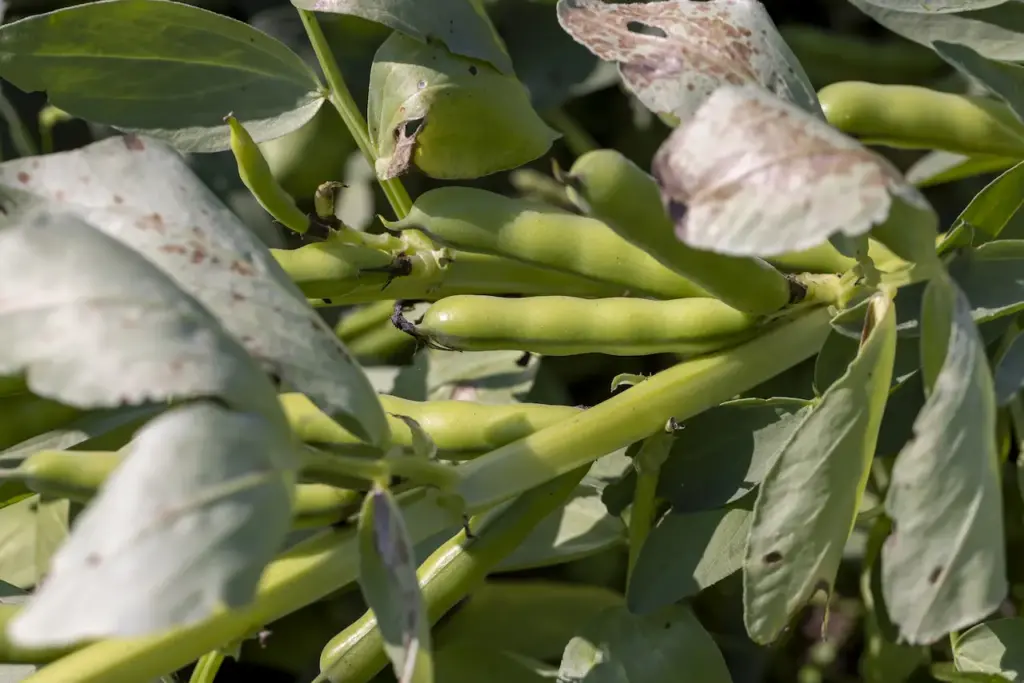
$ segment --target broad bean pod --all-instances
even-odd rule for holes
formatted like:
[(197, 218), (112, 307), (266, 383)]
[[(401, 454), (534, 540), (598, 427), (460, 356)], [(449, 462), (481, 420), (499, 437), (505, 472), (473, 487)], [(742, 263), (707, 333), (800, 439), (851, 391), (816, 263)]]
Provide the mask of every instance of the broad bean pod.
[[(417, 575), (427, 608), (430, 624), (435, 623), (485, 580), (486, 576), (508, 555), (519, 546), (539, 523), (562, 504), (577, 486), (588, 468), (578, 468), (525, 493), (509, 505), (470, 520), (472, 539), (462, 530), (432, 553), (418, 568)], [(320, 664), (321, 674), (317, 680), (335, 683), (368, 683), (387, 663), (380, 632), (373, 611), (369, 611), (328, 642), (321, 653)]]
[[(413, 436), (408, 424), (395, 415), (402, 415), (414, 419), (432, 439), (438, 448), (440, 459), (465, 460), (512, 442), (579, 413), (581, 409), (576, 407), (525, 403), (507, 404), (486, 404), (455, 400), (435, 401), (413, 401), (389, 395), (379, 395), (382, 405), (387, 413), (392, 444), (412, 449)], [(341, 445), (359, 445), (361, 441), (321, 411), (302, 393), (289, 393), (280, 395), (279, 401), (296, 436), (304, 442)]]
[(726, 255), (691, 248), (676, 237), (673, 222), (666, 212), (656, 180), (620, 152), (610, 149), (590, 151), (578, 158), (564, 178), (571, 198), (582, 211), (606, 224), (623, 239), (656, 258), (661, 264), (700, 286), (712, 296), (742, 311), (755, 315), (772, 313), (786, 306), (792, 298), (791, 281), (764, 260)]
[(393, 232), (419, 228), (436, 242), (456, 249), (500, 256), (617, 285), (630, 292), (664, 298), (708, 296), (707, 291), (688, 279), (667, 268), (654, 257), (625, 240), (599, 220), (579, 215), (536, 201), (512, 198), (484, 190), (468, 187), (449, 186), (431, 190), (418, 197), (409, 215), (398, 221), (384, 223)]
[[(30, 455), (14, 470), (0, 470), (0, 479), (12, 479), (22, 481), (30, 490), (43, 495), (86, 503), (94, 497), (104, 482), (123, 461), (126, 456), (122, 453), (106, 451), (61, 451), (43, 450)], [(292, 511), (294, 528), (310, 528), (330, 525), (345, 519), (358, 511), (362, 498), (361, 492), (339, 488), (319, 483), (301, 483), (296, 488)]]
[(827, 119), (834, 127), (867, 143), (900, 148), (942, 150), (969, 155), (992, 155), (1024, 158), (1024, 125), (1005, 104), (988, 98), (942, 92), (922, 87), (905, 85), (885, 85), (856, 81), (829, 84), (818, 92), (818, 97)]
[(230, 146), (236, 161), (240, 178), (260, 204), (273, 218), (292, 230), (301, 234), (307, 231), (310, 223), (309, 217), (298, 208), (293, 197), (280, 186), (260, 148), (237, 118), (230, 114), (225, 119), (230, 127)]
[(691, 354), (705, 353), (747, 340), (756, 334), (758, 320), (713, 298), (703, 297), (665, 301), (627, 298), (588, 299), (553, 296), (514, 299), (472, 295), (448, 297), (431, 305), (421, 321), (415, 324), (403, 321), (408, 332), (439, 348), (451, 350), (475, 351), (509, 349), (548, 355), (573, 355), (587, 353), (630, 356), (673, 352)]

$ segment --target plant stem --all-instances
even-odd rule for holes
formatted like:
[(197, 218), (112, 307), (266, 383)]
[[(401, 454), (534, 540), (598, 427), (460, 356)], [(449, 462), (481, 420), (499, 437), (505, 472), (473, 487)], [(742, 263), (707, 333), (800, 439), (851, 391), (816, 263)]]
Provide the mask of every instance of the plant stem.
[[(54, 662), (25, 679), (22, 683), (134, 683), (155, 678), (184, 666), (212, 650), (256, 632), (266, 624), (316, 601), (356, 580), (359, 572), (358, 545), (354, 527), (326, 530), (298, 544), (268, 566), (261, 577), (254, 600), (246, 607), (234, 610), (221, 610), (197, 624), (157, 635), (129, 640), (113, 639), (93, 643)], [(429, 492), (417, 490), (401, 501), (409, 503), (403, 510), (412, 541), (416, 543), (459, 523), (458, 518), (441, 508)]]
[(216, 677), (225, 658), (224, 653), (218, 650), (214, 650), (202, 656), (197, 663), (190, 678), (189, 683), (214, 683)]
[[(367, 125), (347, 86), (342, 73), (313, 11), (298, 9), (299, 15), (323, 72), (329, 87), (329, 100), (336, 109), (371, 167), (375, 168), (376, 156), (370, 139)], [(409, 213), (412, 203), (407, 191), (398, 178), (379, 182), (397, 218), (402, 219)]]
[(486, 509), (549, 480), (650, 435), (663, 427), (668, 419), (686, 420), (769, 379), (817, 353), (828, 334), (830, 315), (824, 306), (778, 325), (749, 343), (680, 363), (577, 415), (491, 452), (459, 468), (464, 480), (457, 491), (465, 501), (470, 514)]
[(627, 575), (627, 588), (631, 581), (637, 560), (654, 523), (657, 504), (657, 488), (661, 468), (670, 453), (674, 439), (671, 433), (659, 432), (646, 439), (634, 459), (637, 475), (634, 498), (629, 515), (629, 549)]

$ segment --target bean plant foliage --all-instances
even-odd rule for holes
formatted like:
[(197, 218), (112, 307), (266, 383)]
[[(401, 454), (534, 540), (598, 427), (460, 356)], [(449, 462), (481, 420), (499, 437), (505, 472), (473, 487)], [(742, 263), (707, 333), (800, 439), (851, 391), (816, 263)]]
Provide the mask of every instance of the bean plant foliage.
[(1018, 0), (819, 0), (794, 8), (757, 0), (302, 0), (256, 3), (102, 0), (92, 2), (0, 3), (0, 645), (0, 683), (82, 683), (180, 681), (669, 683), (1023, 681), (1024, 423), (1024, 5)]

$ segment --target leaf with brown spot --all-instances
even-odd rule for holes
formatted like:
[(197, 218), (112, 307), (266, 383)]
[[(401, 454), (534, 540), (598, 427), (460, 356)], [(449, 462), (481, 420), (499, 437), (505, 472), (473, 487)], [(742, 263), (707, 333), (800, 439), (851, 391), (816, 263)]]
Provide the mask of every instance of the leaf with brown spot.
[(888, 217), (896, 197), (914, 210), (933, 214), (931, 207), (917, 189), (908, 184), (896, 168), (885, 159), (811, 115), (755, 86), (724, 86), (718, 89), (689, 121), (677, 128), (664, 142), (653, 159), (653, 174), (661, 187), (663, 202), (674, 220), (677, 238), (692, 247), (730, 255), (770, 257), (818, 246), (837, 233), (853, 238), (865, 234)]
[(764, 7), (758, 0), (672, 0), (642, 3), (614, 4), (596, 0), (558, 0), (557, 11), (560, 23), (569, 34), (603, 60), (618, 63), (623, 82), (649, 109), (658, 114), (670, 114), (684, 123), (718, 87), (725, 84), (760, 86), (824, 119), (815, 91), (803, 69), (779, 33)]

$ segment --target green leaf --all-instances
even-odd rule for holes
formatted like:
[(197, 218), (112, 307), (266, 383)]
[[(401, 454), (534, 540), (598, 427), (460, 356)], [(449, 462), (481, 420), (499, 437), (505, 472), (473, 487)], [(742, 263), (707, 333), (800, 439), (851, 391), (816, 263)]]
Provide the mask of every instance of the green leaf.
[(768, 89), (774, 94), (823, 119), (815, 91), (799, 62), (784, 41), (763, 5), (755, 0), (710, 3), (677, 0), (670, 5), (659, 2), (624, 4), (605, 3), (598, 0), (558, 0), (557, 9), (559, 22), (570, 35), (605, 61), (617, 63), (624, 83), (651, 112), (687, 121), (718, 86), (726, 84), (747, 84)]
[(1014, 1), (1008, 1), (988, 8), (960, 13), (912, 12), (882, 7), (874, 0), (848, 0), (856, 7), (883, 26), (901, 36), (930, 48), (934, 42), (941, 41), (969, 46), (984, 56), (993, 59), (1016, 61), (1024, 59), (1024, 5)]
[(370, 135), (377, 156), (376, 171), (380, 179), (392, 178), (407, 172), (413, 165), (430, 177), (444, 179), (468, 179), (481, 177), (520, 166), (536, 159), (547, 152), (557, 135), (540, 118), (530, 105), (528, 93), (519, 81), (496, 70), (486, 63), (472, 61), (449, 53), (442, 47), (419, 42), (400, 33), (393, 33), (378, 50), (371, 71), (370, 95), (367, 115)]
[(927, 14), (938, 13), (965, 12), (993, 7), (1004, 3), (1009, 0), (867, 0), (870, 4), (883, 8), (899, 10), (905, 12)]
[(359, 552), (360, 560), (359, 583), (366, 602), (373, 611), (396, 676), (401, 683), (432, 683), (434, 676), (431, 648), (430, 622), (416, 572), (415, 553), (400, 509), (388, 490), (375, 486), (366, 496), (359, 522)]
[(782, 448), (761, 483), (754, 508), (744, 565), (744, 620), (752, 640), (764, 644), (775, 640), (787, 625), (791, 616), (820, 588), (830, 592), (865, 489), (891, 379), (895, 355), (895, 307), (890, 299), (880, 294), (873, 297), (859, 353), (842, 378), (832, 384)]
[(942, 150), (936, 150), (927, 153), (915, 162), (906, 172), (907, 181), (920, 188), (930, 187), (992, 172), (1000, 172), (1015, 165), (1019, 160), (1010, 157), (975, 156), (973, 157)]
[(472, 0), (436, 0), (426, 3), (416, 0), (292, 0), (292, 4), (301, 9), (358, 16), (389, 27), (422, 43), (428, 44), (438, 42), (456, 55), (487, 62), (497, 70), (511, 76), (515, 75), (511, 59), (485, 12), (475, 7)]
[(1024, 121), (1024, 66), (987, 58), (968, 46), (944, 41), (935, 41), (932, 45), (933, 49), (945, 60), (966, 76), (975, 79), (983, 86), (1005, 102), (1020, 120)]
[(742, 567), (750, 524), (752, 499), (748, 498), (730, 507), (690, 513), (670, 512), (661, 519), (644, 542), (629, 584), (627, 602), (631, 613), (643, 615), (649, 614), (697, 593), (731, 575)]
[(42, 500), (39, 495), (30, 495), (0, 508), (0, 580), (26, 590), (38, 585), (47, 572), (54, 553), (67, 536), (69, 520), (69, 505), (67, 500)]
[(45, 582), (10, 623), (7, 634), (14, 643), (31, 647), (62, 646), (86, 639), (140, 636), (198, 622), (224, 606), (239, 609), (251, 600), (263, 568), (281, 547), (289, 528), (290, 500), (296, 476), (290, 431), (284, 421), (273, 422), (257, 414), (233, 411), (204, 400), (179, 406), (149, 422), (134, 438), (126, 459), (105, 482), (101, 490), (75, 522), (68, 539), (55, 554)]
[[(951, 330), (938, 330), (940, 337), (949, 337), (944, 360), (926, 403), (914, 423), (914, 439), (904, 447), (895, 461), (885, 505), (896, 529), (882, 550), (882, 586), (888, 610), (903, 639), (912, 644), (929, 644), (988, 615), (999, 606), (1007, 591), (999, 467), (995, 440), (996, 412), (993, 388), (982, 338), (972, 322), (967, 298), (948, 280), (935, 280), (928, 286), (954, 289), (950, 297), (926, 298), (934, 303), (952, 299), (953, 311), (923, 310), (924, 318), (952, 319)], [(931, 331), (935, 325), (927, 324), (924, 329)]]
[(1001, 618), (977, 625), (959, 636), (953, 645), (953, 656), (958, 671), (994, 674), (1012, 681), (1020, 680), (1024, 675), (1024, 618)]
[(4, 449), (0, 449), (0, 459), (5, 463), (15, 463), (37, 451), (46, 450), (80, 450), (109, 451), (118, 450), (128, 443), (136, 430), (149, 419), (164, 410), (167, 406), (149, 404), (104, 410), (89, 411), (67, 423)]
[(437, 679), (449, 683), (478, 683), (483, 680), (492, 683), (550, 683), (557, 672), (545, 665), (531, 667), (521, 658), (499, 648), (500, 643), (489, 643), (486, 647), (459, 645), (455, 645), (439, 649), (435, 656), (435, 664)]
[(82, 119), (165, 139), (182, 151), (211, 152), (229, 149), (229, 130), (222, 117), (233, 111), (257, 141), (269, 140), (294, 130), (310, 120), (324, 102), (316, 74), (282, 43), (239, 21), (185, 4), (160, 0), (101, 0), (30, 17), (0, 27), (0, 75), (24, 91), (46, 91), (50, 103)]
[(954, 223), (950, 230), (958, 229), (962, 224), (981, 231), (988, 237), (997, 238), (1005, 227), (1024, 204), (1024, 162), (1020, 162), (992, 181), (973, 198)]
[(524, 400), (534, 383), (539, 367), (539, 358), (532, 355), (528, 358), (520, 351), (493, 351), (454, 353), (424, 348), (416, 354), (412, 364), (399, 369), (389, 393), (411, 400), (464, 400), (492, 404), (502, 404)]
[[(316, 405), (350, 431), (375, 444), (382, 443), (387, 430), (385, 415), (364, 372), (262, 243), (204, 185), (175, 151), (159, 142), (147, 138), (128, 136), (107, 139), (70, 152), (0, 164), (0, 191), (25, 190), (34, 193), (51, 205), (72, 213), (147, 258), (214, 315), (223, 327), (271, 374), (282, 379), (285, 385), (307, 394)], [(87, 262), (75, 268), (97, 268)]]
[(1006, 406), (1024, 387), (1024, 333), (1018, 333), (1014, 338), (1004, 353), (999, 359), (994, 372), (994, 388), (997, 405)]
[(948, 683), (1004, 683), (1007, 679), (1001, 676), (976, 672), (961, 672), (957, 670), (954, 664), (947, 662), (933, 664), (930, 668), (930, 674), (936, 680)]
[(642, 617), (632, 615), (624, 608), (609, 608), (569, 643), (564, 652), (559, 670), (559, 679), (576, 683), (661, 683), (678, 679), (681, 672), (686, 672), (686, 679), (706, 683), (732, 683), (725, 662), (714, 641), (687, 606), (675, 605), (658, 613)]

